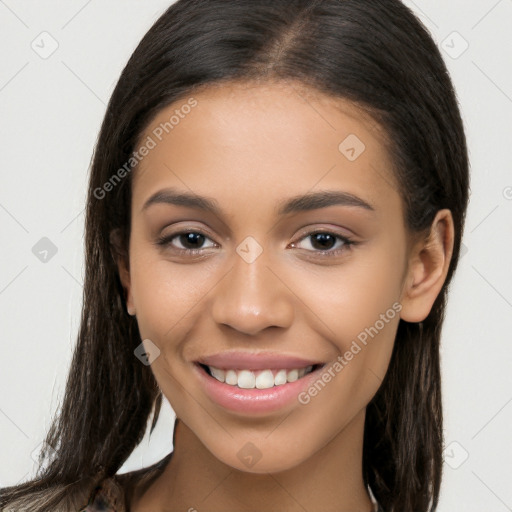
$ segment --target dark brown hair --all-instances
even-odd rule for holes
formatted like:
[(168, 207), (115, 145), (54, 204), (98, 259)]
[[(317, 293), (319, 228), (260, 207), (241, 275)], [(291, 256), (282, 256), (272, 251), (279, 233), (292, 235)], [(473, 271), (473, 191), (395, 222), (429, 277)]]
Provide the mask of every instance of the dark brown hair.
[(51, 509), (68, 494), (78, 494), (103, 477), (114, 475), (142, 439), (152, 411), (155, 425), (162, 396), (149, 366), (142, 365), (133, 352), (141, 341), (135, 318), (127, 315), (124, 293), (112, 253), (111, 233), (118, 233), (118, 251), (126, 256), (129, 237), (132, 172), (102, 198), (95, 194), (130, 157), (144, 128), (162, 108), (202, 87), (225, 82), (291, 80), (330, 96), (347, 99), (365, 108), (386, 132), (404, 205), (407, 226), (412, 234), (428, 231), (438, 209), (448, 208), (452, 212), (455, 228), (454, 250), (446, 281), (427, 318), (418, 324), (400, 321), (389, 369), (378, 391), (367, 407), (363, 457), (364, 479), (386, 512), (432, 511), (437, 507), (442, 473), (442, 416), (439, 347), (447, 290), (457, 264), (469, 191), (468, 161), (464, 131), (453, 87), (439, 50), (421, 22), (398, 0), (179, 0), (164, 13), (143, 38), (124, 69), (109, 102), (94, 153), (89, 184), (85, 230), (86, 266), (81, 324), (62, 405), (48, 433), (40, 463), (47, 462), (33, 481), (2, 490), (1, 507), (20, 499), (35, 511)]

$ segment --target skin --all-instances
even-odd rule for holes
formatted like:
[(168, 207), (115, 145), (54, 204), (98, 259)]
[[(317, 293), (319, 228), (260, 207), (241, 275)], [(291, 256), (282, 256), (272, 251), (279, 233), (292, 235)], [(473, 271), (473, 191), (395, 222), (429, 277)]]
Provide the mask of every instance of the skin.
[[(141, 512), (161, 510), (234, 511), (265, 510), (308, 511), (372, 511), (372, 505), (362, 477), (363, 432), (366, 406), (378, 390), (389, 364), (399, 319), (417, 323), (426, 317), (446, 278), (453, 247), (453, 222), (449, 210), (439, 211), (429, 232), (415, 237), (405, 228), (403, 207), (383, 134), (376, 124), (348, 101), (330, 98), (290, 83), (212, 85), (193, 95), (199, 104), (143, 158), (133, 175), (129, 262), (119, 259), (119, 272), (126, 292), (128, 313), (136, 315), (142, 339), (150, 339), (162, 352), (150, 365), (158, 384), (179, 418), (173, 459), (147, 490), (137, 490), (131, 509)], [(295, 403), (274, 413), (254, 415), (229, 412), (208, 399), (192, 369), (196, 358), (232, 349), (278, 352), (331, 363), (346, 352), (360, 333), (374, 324), (396, 302), (402, 309), (307, 405)], [(277, 217), (277, 205), (284, 199), (318, 190), (346, 191), (373, 205), (374, 212), (356, 206), (338, 205)], [(142, 208), (152, 194), (168, 187), (214, 198), (222, 210), (221, 216), (187, 207), (161, 203)], [(264, 250), (256, 260), (248, 264), (235, 250), (248, 235), (254, 238)], [(352, 162), (337, 147), (351, 133), (365, 143), (365, 151)], [(143, 140), (185, 103), (186, 97), (159, 112), (139, 139)], [(177, 235), (164, 247), (155, 244), (159, 236), (200, 230), (207, 237), (191, 245)], [(256, 446), (262, 458), (249, 469), (236, 455), (249, 441)], [(319, 230), (349, 238), (357, 244), (345, 247), (340, 238), (322, 247), (311, 235)], [(179, 253), (180, 249), (197, 247), (202, 251), (198, 257)], [(322, 258), (321, 249), (332, 252), (341, 247), (340, 254)]]

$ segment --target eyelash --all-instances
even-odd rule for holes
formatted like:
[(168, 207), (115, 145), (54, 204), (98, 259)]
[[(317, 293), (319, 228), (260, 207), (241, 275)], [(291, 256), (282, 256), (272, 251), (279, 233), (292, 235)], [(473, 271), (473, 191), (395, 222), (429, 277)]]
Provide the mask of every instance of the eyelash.
[[(307, 250), (308, 252), (312, 252), (321, 257), (334, 257), (338, 256), (343, 252), (351, 250), (352, 246), (357, 245), (357, 242), (345, 236), (327, 231), (319, 230), (308, 232), (297, 241), (300, 242), (307, 238), (317, 234), (325, 234), (332, 235), (337, 240), (341, 240), (343, 243), (342, 247), (334, 250), (333, 249), (323, 250)], [(156, 242), (157, 245), (164, 247), (170, 245), (172, 240), (182, 235), (189, 234), (199, 234), (209, 239), (209, 236), (201, 231), (191, 230), (185, 230), (163, 237), (159, 237)], [(172, 247), (173, 250), (186, 255), (195, 256), (200, 254), (205, 249), (184, 249)], [(293, 241), (293, 245), (297, 244)]]

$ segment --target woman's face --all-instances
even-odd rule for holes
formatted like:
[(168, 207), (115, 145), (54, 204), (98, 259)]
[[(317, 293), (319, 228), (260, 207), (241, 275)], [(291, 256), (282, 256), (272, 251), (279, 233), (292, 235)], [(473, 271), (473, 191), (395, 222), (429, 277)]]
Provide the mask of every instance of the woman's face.
[[(409, 247), (402, 206), (389, 158), (376, 127), (348, 102), (310, 94), (288, 84), (214, 87), (179, 101), (161, 111), (140, 138), (142, 160), (133, 172), (129, 274), (124, 274), (129, 310), (136, 314), (141, 336), (153, 358), (151, 368), (160, 387), (178, 416), (218, 460), (241, 470), (257, 473), (282, 471), (303, 462), (353, 424), (363, 422), (365, 407), (377, 391), (386, 372), (393, 347), (408, 268)], [(208, 374), (198, 361), (210, 362), (220, 381)], [(176, 201), (179, 193), (204, 201)], [(309, 365), (315, 371), (301, 376)]]

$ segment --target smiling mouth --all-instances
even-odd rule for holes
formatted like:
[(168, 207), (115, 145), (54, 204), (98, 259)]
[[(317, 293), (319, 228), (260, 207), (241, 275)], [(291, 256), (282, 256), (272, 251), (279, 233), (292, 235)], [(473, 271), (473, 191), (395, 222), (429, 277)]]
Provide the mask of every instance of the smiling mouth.
[(316, 364), (301, 368), (251, 370), (245, 369), (226, 369), (218, 368), (197, 362), (197, 365), (206, 373), (211, 377), (222, 383), (235, 387), (243, 389), (267, 389), (284, 385), (288, 383), (294, 382), (315, 371), (325, 366), (327, 364)]

